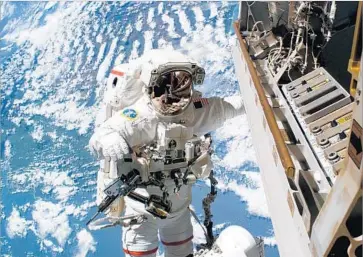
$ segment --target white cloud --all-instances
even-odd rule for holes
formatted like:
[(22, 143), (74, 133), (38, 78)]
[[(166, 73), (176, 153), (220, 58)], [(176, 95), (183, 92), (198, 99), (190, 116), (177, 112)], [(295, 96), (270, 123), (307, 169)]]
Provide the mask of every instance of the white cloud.
[(46, 10), (50, 9), (54, 6), (57, 5), (58, 2), (54, 1), (56, 2), (48, 2), (46, 6), (44, 7)]
[(11, 144), (9, 140), (7, 140), (5, 141), (4, 150), (4, 155), (6, 160), (7, 158), (7, 160), (11, 158), (12, 157), (11, 150)]
[[(64, 6), (59, 2), (57, 11), (46, 16), (41, 26), (39, 20), (41, 15), (35, 15), (27, 27), (17, 26), (13, 33), (5, 35), (5, 39), (17, 43), (24, 52), (21, 56), (13, 55), (14, 62), (8, 66), (3, 78), (10, 81), (14, 73), (29, 71), (24, 76), (25, 80), (21, 88), (25, 93), (22, 99), (16, 100), (20, 113), (10, 119), (18, 125), (21, 120), (25, 121), (28, 125), (38, 121), (28, 118), (38, 114), (50, 119), (55, 125), (65, 127), (70, 130), (78, 128), (80, 134), (85, 133), (93, 120), (93, 107), (87, 107), (79, 102), (89, 99), (89, 95), (80, 92), (79, 88), (88, 87), (87, 83), (77, 83), (85, 80), (84, 76), (80, 75), (81, 71), (85, 64), (82, 59), (84, 54), (84, 44), (78, 42), (85, 31), (83, 24), (88, 20), (93, 19), (82, 9), (86, 3), (71, 3)], [(35, 126), (35, 130), (32, 135), (37, 142), (43, 138), (42, 129)], [(90, 48), (89, 57), (95, 47), (86, 40), (86, 45)], [(43, 10), (41, 5), (33, 12), (41, 14)], [(80, 71), (76, 76), (62, 76), (66, 74), (75, 75), (74, 70)], [(56, 86), (54, 82), (60, 77), (64, 77)], [(38, 52), (37, 63), (34, 67), (34, 57)], [(47, 101), (34, 101), (43, 98), (47, 94)], [(23, 61), (21, 67), (17, 64), (18, 58)], [(88, 9), (100, 3), (93, 3), (88, 5)], [(72, 58), (68, 57), (72, 51)], [(49, 4), (46, 8), (52, 8)]]
[(202, 11), (200, 7), (193, 7), (192, 9), (194, 13), (196, 21), (196, 24), (195, 24), (198, 30), (202, 30), (204, 25), (206, 24), (204, 22), (205, 18)]
[(95, 201), (86, 201), (86, 202), (80, 205), (77, 205), (77, 208), (74, 204), (68, 205), (65, 208), (65, 210), (66, 214), (75, 216), (76, 217), (82, 217), (86, 216), (89, 212), (89, 210), (90, 208), (95, 206), (96, 205)]
[(29, 178), (30, 172), (29, 172), (25, 170), (24, 172), (15, 173), (15, 171), (12, 175), (11, 173), (12, 176), (10, 177), (9, 175), (9, 181), (13, 182), (15, 184), (22, 185), (26, 183)]
[(158, 14), (160, 15), (163, 11), (163, 4), (161, 1), (158, 6)]
[(145, 43), (144, 44), (144, 53), (145, 53), (151, 50), (152, 48), (153, 50), (153, 44), (152, 46), (154, 36), (154, 32), (152, 31), (145, 31), (144, 34)]
[(67, 213), (63, 212), (61, 204), (55, 204), (51, 202), (47, 202), (42, 200), (37, 200), (34, 205), (34, 209), (32, 213), (32, 216), (35, 223), (34, 229), (34, 233), (43, 240), (47, 239), (48, 236), (55, 238), (60, 246), (63, 248), (67, 239), (71, 233), (71, 229), (69, 225)]
[(42, 126), (37, 125), (39, 126), (35, 126), (33, 132), (32, 131), (31, 135), (35, 141), (40, 142), (42, 139), (44, 134)]
[(91, 234), (85, 229), (84, 229), (77, 233), (78, 246), (78, 250), (76, 256), (77, 257), (85, 257), (89, 251), (94, 252), (95, 252), (96, 248), (96, 243)]
[(171, 42), (167, 41), (163, 38), (160, 38), (158, 41), (158, 45), (159, 49), (162, 49), (173, 50), (173, 47)]
[(217, 6), (215, 3), (212, 3), (210, 6), (210, 15), (209, 17), (210, 19), (216, 17), (218, 15), (218, 11)]
[(213, 230), (219, 231), (217, 230), (223, 230), (227, 225), (227, 223), (220, 223), (222, 224), (217, 224), (213, 226)]
[(153, 8), (149, 8), (148, 13), (147, 19), (147, 23), (151, 23), (154, 17), (154, 15), (155, 9)]
[(114, 56), (118, 41), (118, 40), (117, 36), (112, 42), (109, 50), (103, 61), (100, 65), (98, 69), (97, 77), (96, 78), (98, 82), (103, 82), (107, 76), (109, 74), (106, 74), (111, 65), (112, 59), (113, 61), (113, 56)]
[(138, 50), (139, 49), (141, 44), (140, 43), (138, 40), (136, 40), (133, 42), (132, 49), (129, 59), (131, 59), (129, 60), (135, 59), (139, 57)]
[(141, 13), (140, 13), (138, 17), (138, 19), (135, 25), (136, 30), (140, 32), (142, 30), (143, 24), (143, 19), (142, 19), (143, 17)]
[[(33, 187), (40, 187), (43, 192), (48, 194), (51, 190), (55, 198), (61, 202), (65, 202), (66, 201), (77, 192), (78, 188), (76, 187), (74, 182), (72, 178), (68, 176), (66, 172), (52, 171), (47, 171), (42, 168), (28, 168), (30, 169), (25, 169), (18, 173), (12, 174), (11, 179), (11, 186), (14, 191), (19, 192), (24, 192), (35, 189)], [(40, 167), (39, 163), (37, 166)]]
[[(46, 16), (44, 25), (39, 27), (35, 27), (39, 24), (36, 22), (32, 22), (33, 27), (28, 29), (18, 30), (11, 34), (7, 34), (4, 38), (15, 42), (19, 44), (23, 43), (27, 41), (31, 42), (35, 47), (43, 47), (49, 43), (49, 39), (53, 38), (57, 34), (60, 27), (67, 25), (67, 21), (66, 17), (72, 13), (76, 13), (81, 11), (85, 3), (80, 3), (74, 5), (69, 8), (60, 9), (60, 11), (54, 13)], [(38, 20), (41, 17), (37, 17)], [(49, 6), (45, 8), (50, 8)]]
[(54, 140), (57, 139), (57, 133), (55, 130), (52, 132), (48, 132), (47, 135)]
[(228, 169), (234, 169), (239, 167), (248, 161), (256, 163), (256, 157), (251, 138), (249, 126), (245, 115), (242, 115), (229, 120), (224, 123), (223, 127), (216, 130), (215, 137), (220, 141), (227, 141), (227, 152), (225, 156), (220, 160), (216, 160), (216, 164), (221, 165)]
[[(54, 125), (62, 126), (69, 130), (75, 129), (79, 129), (78, 131), (81, 135), (86, 133), (88, 128), (92, 122), (93, 118), (92, 112), (95, 107), (91, 108), (85, 108), (85, 104), (81, 104), (74, 100), (70, 100), (66, 103), (59, 103), (57, 99), (50, 98), (43, 102), (42, 102), (41, 106), (31, 107), (24, 110), (24, 113), (28, 115), (41, 115), (45, 117), (54, 119)], [(40, 134), (34, 134), (35, 138), (40, 138)], [(75, 97), (77, 95), (72, 95)]]
[(11, 214), (7, 219), (7, 224), (6, 231), (10, 238), (19, 237), (25, 237), (28, 229), (31, 224), (31, 222), (30, 221), (26, 221), (25, 219), (21, 217), (19, 211), (15, 208), (13, 207)]
[(132, 26), (130, 25), (132, 24), (128, 24), (125, 30), (123, 40), (127, 41), (129, 37), (133, 30)]
[(271, 246), (275, 246), (277, 245), (276, 238), (274, 237), (263, 237), (264, 243), (266, 245)]
[(191, 33), (191, 31), (192, 31), (190, 22), (184, 10), (179, 10), (178, 12), (179, 20), (180, 24), (181, 22), (181, 26), (184, 32), (187, 34)]
[(223, 191), (231, 191), (241, 198), (242, 201), (247, 203), (247, 208), (248, 212), (254, 215), (262, 217), (270, 217), (262, 183), (259, 173), (255, 172), (241, 172), (241, 175), (245, 175), (248, 181), (248, 187), (244, 184), (238, 184), (236, 180), (229, 180), (229, 183), (222, 180), (218, 179), (218, 183), (217, 187)]
[(168, 30), (167, 28), (168, 34), (171, 38), (178, 38), (181, 36), (177, 34), (175, 30), (174, 19), (170, 18), (167, 14), (163, 14), (162, 17), (163, 22), (167, 24), (168, 24)]
[(6, 2), (2, 2), (2, 5), (0, 9), (0, 20), (2, 20), (8, 17), (11, 17), (16, 9), (16, 5), (13, 3)]
[(44, 249), (45, 247), (50, 248), (52, 251), (57, 252), (63, 252), (63, 248), (54, 244), (51, 240), (45, 239), (40, 242), (41, 249)]

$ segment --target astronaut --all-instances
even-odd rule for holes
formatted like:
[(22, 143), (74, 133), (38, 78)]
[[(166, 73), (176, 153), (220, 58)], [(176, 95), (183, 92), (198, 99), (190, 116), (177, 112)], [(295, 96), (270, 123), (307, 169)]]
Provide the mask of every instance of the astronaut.
[[(133, 104), (144, 95), (143, 90), (150, 78), (150, 74), (153, 68), (165, 63), (181, 61), (184, 62), (191, 62), (190, 58), (174, 50), (160, 49), (154, 49), (149, 51), (138, 59), (132, 60), (128, 63), (117, 65), (111, 71), (106, 83), (106, 87), (104, 96), (99, 113), (97, 114), (96, 125), (98, 127), (118, 111)], [(105, 197), (103, 191), (105, 186), (113, 181), (118, 176), (115, 172), (114, 162), (108, 162), (101, 158), (100, 163), (100, 169), (98, 173), (97, 184), (97, 198), (96, 202), (98, 206)], [(124, 198), (121, 197), (113, 203), (107, 211), (107, 215), (113, 217), (119, 217), (124, 209)], [(202, 93), (194, 89), (193, 94), (194, 98), (198, 98), (202, 97)], [(96, 143), (91, 140), (90, 145)]]
[[(242, 100), (239, 96), (227, 97), (223, 99), (218, 97), (202, 98), (197, 94), (193, 86), (203, 84), (205, 73), (203, 68), (192, 62), (162, 62), (163, 58), (159, 55), (151, 61), (145, 61), (138, 66), (126, 82), (134, 83), (138, 88), (142, 88), (139, 98), (125, 108), (116, 104), (117, 97), (111, 99), (115, 100), (111, 109), (111, 114), (96, 130), (90, 141), (90, 148), (103, 160), (103, 164), (98, 175), (97, 202), (101, 201), (104, 196), (102, 192), (105, 186), (111, 179), (128, 174), (132, 170), (139, 170), (143, 182), (148, 183), (147, 187), (136, 188), (134, 191), (145, 197), (153, 196), (171, 207), (165, 211), (150, 212), (150, 208), (146, 208), (145, 204), (128, 196), (113, 204), (110, 210), (111, 215), (120, 215), (124, 210), (124, 215), (140, 214), (144, 217), (142, 221), (124, 228), (122, 237), (124, 253), (128, 256), (155, 256), (159, 246), (158, 231), (161, 242), (164, 246), (166, 257), (180, 257), (193, 256), (193, 229), (191, 224), (189, 206), (191, 202), (191, 188), (196, 179), (202, 179), (208, 177), (212, 167), (210, 156), (210, 138), (205, 135), (223, 125), (226, 120), (232, 118), (245, 112)], [(105, 166), (109, 159), (111, 164), (109, 174), (105, 174)], [(119, 71), (119, 76), (124, 72)]]

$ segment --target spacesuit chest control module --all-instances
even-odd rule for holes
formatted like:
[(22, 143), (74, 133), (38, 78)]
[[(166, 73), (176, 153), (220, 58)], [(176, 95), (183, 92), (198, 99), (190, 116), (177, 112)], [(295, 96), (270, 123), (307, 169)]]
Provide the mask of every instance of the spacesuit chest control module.
[[(92, 221), (99, 212), (105, 212), (113, 223), (123, 225), (123, 246), (125, 254), (129, 256), (155, 256), (158, 246), (158, 231), (165, 250), (165, 256), (186, 256), (193, 253), (192, 241), (193, 231), (190, 219), (191, 187), (197, 179), (211, 178), (212, 163), (211, 158), (211, 138), (208, 133), (223, 125), (224, 121), (245, 112), (240, 96), (223, 99), (215, 97), (211, 98), (200, 98), (192, 86), (202, 84), (205, 76), (205, 70), (194, 63), (167, 62), (150, 69), (150, 79), (143, 81), (145, 94), (125, 108), (115, 110), (96, 130), (90, 141), (90, 148), (101, 158), (101, 167), (98, 174), (97, 189), (98, 213), (87, 223), (91, 226), (98, 222)], [(204, 206), (208, 206), (215, 195), (215, 189), (213, 194)], [(138, 78), (132, 77), (137, 85), (141, 83)], [(122, 100), (112, 97), (113, 101), (122, 102)], [(117, 80), (127, 79), (120, 76)], [(131, 85), (126, 82), (121, 85)], [(115, 74), (124, 74), (123, 71)], [(209, 221), (212, 215), (208, 214)], [(215, 179), (211, 184), (215, 185)], [(142, 71), (147, 70), (144, 66)]]

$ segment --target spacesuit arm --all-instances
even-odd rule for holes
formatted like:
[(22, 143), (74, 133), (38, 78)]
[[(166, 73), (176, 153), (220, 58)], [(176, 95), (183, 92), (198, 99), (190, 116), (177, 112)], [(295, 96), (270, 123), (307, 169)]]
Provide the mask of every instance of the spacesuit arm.
[(237, 95), (223, 98), (216, 97), (200, 100), (200, 102), (195, 102), (193, 103), (196, 110), (194, 132), (199, 135), (203, 135), (218, 128), (222, 126), (225, 121), (232, 118), (245, 113), (245, 108), (241, 96)]
[(144, 85), (140, 78), (141, 71), (141, 67), (128, 64), (122, 64), (117, 66), (112, 69), (107, 81), (107, 85), (104, 100), (105, 104), (111, 108), (113, 112), (119, 111), (120, 110), (135, 103), (143, 94), (142, 92)]
[(101, 157), (115, 157), (119, 160), (122, 155), (129, 153), (130, 148), (137, 146), (141, 146), (150, 142), (156, 137), (157, 117), (148, 113), (143, 113), (142, 109), (147, 108), (141, 101), (140, 108), (135, 109), (131, 108), (127, 108), (115, 113), (115, 115), (110, 118), (100, 126), (90, 140), (90, 148)]
[[(114, 164), (116, 159), (119, 160), (126, 154), (130, 152), (130, 148), (139, 145), (147, 143), (153, 139), (156, 133), (156, 119), (154, 116), (144, 115), (137, 109), (132, 109), (130, 108), (117, 112), (99, 127), (96, 130), (90, 141), (90, 146), (102, 158), (107, 155), (112, 159), (110, 164), (111, 166), (109, 170), (106, 169), (106, 160), (101, 160), (101, 167), (98, 173), (97, 188), (97, 204), (101, 203), (105, 196), (104, 192), (105, 186), (115, 179), (118, 175), (118, 172)], [(106, 214), (109, 216), (118, 216), (122, 213), (124, 206), (124, 199), (121, 197), (113, 203)], [(126, 114), (125, 110), (134, 110), (137, 115)]]
[(102, 101), (100, 105), (100, 108), (96, 116), (95, 126), (98, 127), (102, 124), (108, 119), (116, 112), (124, 108), (133, 104), (143, 96), (143, 92), (144, 82), (141, 81), (140, 76), (141, 70), (140, 66), (133, 64), (126, 63), (128, 64), (122, 64), (117, 66), (112, 69), (107, 79), (106, 85)]

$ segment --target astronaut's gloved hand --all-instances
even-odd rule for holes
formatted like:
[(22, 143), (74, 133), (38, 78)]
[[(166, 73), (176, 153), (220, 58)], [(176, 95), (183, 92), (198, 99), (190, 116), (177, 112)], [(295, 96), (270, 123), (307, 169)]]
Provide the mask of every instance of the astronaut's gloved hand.
[(124, 155), (130, 153), (129, 147), (128, 146), (125, 140), (116, 132), (112, 132), (112, 133), (100, 136), (96, 135), (98, 134), (93, 135), (91, 139), (89, 144), (91, 151), (101, 159), (105, 158), (106, 159), (110, 158), (110, 159), (114, 161), (122, 159)]
[(190, 167), (190, 169), (196, 177), (198, 179), (203, 179), (208, 178), (208, 177), (210, 173), (213, 168), (213, 164), (211, 160), (210, 154), (208, 152), (204, 152)]
[(98, 140), (99, 135), (96, 133), (94, 133), (89, 141), (89, 142), (88, 146), (92, 154), (93, 155), (99, 159), (101, 159), (102, 155), (102, 147)]
[(102, 153), (105, 158), (109, 158), (114, 161), (122, 159), (124, 155), (130, 153), (129, 148), (126, 142), (118, 133), (114, 132), (104, 136), (99, 139), (100, 143), (102, 146)]
[(234, 108), (230, 110), (227, 110), (226, 116), (227, 114), (228, 118), (232, 118), (238, 115), (244, 114), (246, 112), (245, 109), (242, 97), (239, 95), (232, 95), (234, 96), (229, 96), (224, 98), (224, 102), (225, 101), (231, 104)]

